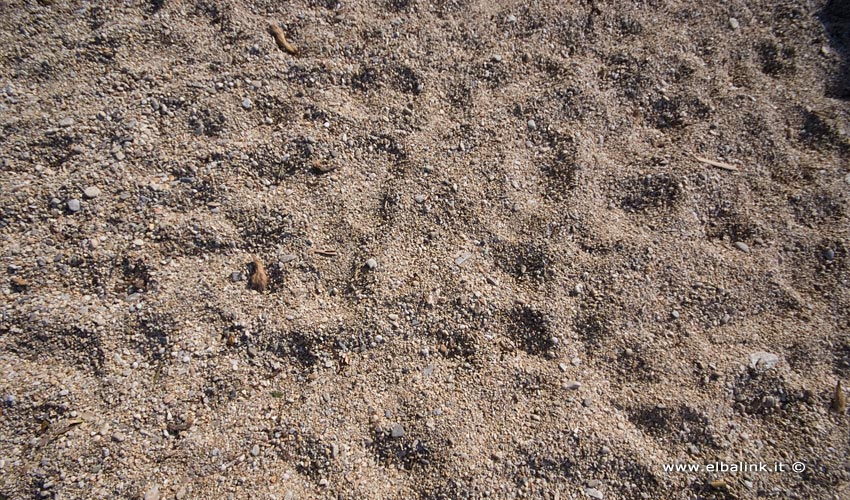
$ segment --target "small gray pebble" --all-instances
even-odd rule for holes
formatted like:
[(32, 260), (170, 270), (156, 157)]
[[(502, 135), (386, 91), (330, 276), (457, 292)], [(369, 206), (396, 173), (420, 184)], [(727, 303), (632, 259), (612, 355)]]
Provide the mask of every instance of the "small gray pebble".
[(74, 123), (74, 119), (70, 117), (68, 117), (61, 119), (58, 123), (59, 127), (66, 128), (71, 127)]
[(400, 438), (404, 437), (405, 433), (404, 429), (401, 424), (395, 424), (392, 426), (391, 433), (391, 437), (394, 438)]
[(374, 270), (376, 269), (378, 265), (377, 261), (373, 258), (369, 258), (366, 262), (367, 269)]
[(84, 191), (84, 194), (86, 198), (92, 199), (96, 198), (101, 195), (101, 191), (98, 187), (94, 186), (89, 186), (91, 187), (87, 187)]
[(675, 319), (679, 319), (680, 315), (679, 311), (678, 310), (674, 310), (671, 312), (671, 316)]
[(421, 194), (417, 194), (419, 195), (415, 195), (414, 199), (416, 202), (417, 203), (422, 203), (426, 200), (426, 196)]
[(507, 22), (512, 24), (517, 22), (517, 18), (515, 15), (511, 14), (507, 16), (506, 20)]
[(588, 480), (586, 484), (588, 488), (597, 488), (601, 483), (599, 480), (595, 479), (590, 479), (592, 480)]
[(493, 56), (492, 59), (494, 62), (501, 62), (502, 60), (502, 56), (499, 54), (497, 54)]
[(740, 25), (738, 20), (735, 18), (730, 18), (729, 20), (729, 24), (732, 29), (735, 30), (739, 29)]
[(252, 107), (252, 102), (249, 98), (245, 98), (242, 102), (242, 107), (247, 110), (251, 109)]
[(823, 257), (826, 261), (830, 262), (834, 260), (835, 258), (835, 252), (832, 248), (828, 248), (823, 251)]
[(16, 398), (14, 395), (10, 394), (6, 394), (3, 398), (4, 405), (5, 404), (9, 406), (14, 406), (16, 402)]
[(259, 445), (255, 444), (252, 448), (251, 450), (251, 454), (254, 456), (258, 456), (260, 453), (260, 449)]
[(535, 130), (537, 127), (535, 120), (531, 119), (529, 119), (527, 123), (528, 128), (532, 130)]
[(585, 407), (589, 407), (593, 405), (593, 398), (589, 397), (587, 397), (582, 401), (582, 405)]
[(233, 282), (238, 282), (243, 280), (244, 278), (242, 273), (240, 272), (233, 272), (230, 277)]
[(745, 253), (749, 253), (749, 247), (746, 243), (738, 241), (734, 243), (734, 246), (739, 250)]
[(125, 437), (124, 435), (118, 432), (117, 432), (112, 435), (112, 439), (114, 442), (119, 443), (124, 442), (126, 438)]
[(585, 494), (589, 497), (596, 499), (603, 499), (604, 495), (598, 490), (594, 488), (586, 488), (585, 490)]
[(78, 212), (81, 208), (81, 203), (79, 199), (72, 199), (67, 201), (67, 205), (68, 209), (72, 212)]

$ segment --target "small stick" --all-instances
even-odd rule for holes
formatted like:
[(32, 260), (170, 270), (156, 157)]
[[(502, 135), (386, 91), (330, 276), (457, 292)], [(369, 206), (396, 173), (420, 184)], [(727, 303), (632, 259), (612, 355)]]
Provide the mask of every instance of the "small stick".
[(699, 161), (706, 164), (729, 171), (738, 171), (738, 168), (730, 164), (709, 159), (694, 155), (694, 158)]
[(270, 34), (274, 37), (279, 48), (293, 55), (297, 55), (298, 51), (286, 38), (284, 33), (278, 25), (271, 23), (269, 25), (269, 30)]
[(253, 289), (262, 292), (267, 288), (268, 282), (268, 278), (262, 263), (257, 257), (253, 257), (252, 263), (254, 268), (249, 280), (249, 286)]

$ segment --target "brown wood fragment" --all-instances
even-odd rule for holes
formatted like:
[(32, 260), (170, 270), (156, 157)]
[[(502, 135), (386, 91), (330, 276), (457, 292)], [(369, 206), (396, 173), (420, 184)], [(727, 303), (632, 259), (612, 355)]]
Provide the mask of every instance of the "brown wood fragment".
[(326, 257), (332, 257), (337, 255), (337, 254), (336, 250), (329, 248), (317, 248), (314, 252), (315, 254)]
[(255, 256), (252, 261), (252, 266), (253, 268), (252, 273), (249, 279), (249, 284), (250, 288), (261, 292), (266, 290), (268, 283), (268, 278), (262, 262)]
[(312, 161), (312, 167), (318, 172), (323, 174), (328, 173), (339, 168), (335, 165), (317, 160)]
[(840, 381), (838, 381), (835, 387), (832, 402), (832, 410), (839, 414), (844, 414), (846, 410), (847, 403), (846, 396), (842, 388)]
[(270, 23), (269, 26), (269, 33), (274, 37), (277, 44), (280, 49), (285, 51), (293, 55), (298, 55), (298, 51), (286, 38), (284, 33), (280, 27), (276, 24)]

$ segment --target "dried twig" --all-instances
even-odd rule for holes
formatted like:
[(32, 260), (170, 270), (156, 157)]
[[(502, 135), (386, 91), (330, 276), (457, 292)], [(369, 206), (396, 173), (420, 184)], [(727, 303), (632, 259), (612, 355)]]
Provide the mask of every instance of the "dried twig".
[(249, 286), (253, 289), (262, 292), (268, 287), (268, 278), (262, 263), (257, 257), (253, 257), (252, 263), (253, 267), (252, 273), (249, 279)]
[(699, 161), (706, 164), (729, 171), (738, 171), (738, 168), (730, 164), (709, 159), (694, 155), (694, 158)]
[(276, 24), (270, 23), (269, 26), (269, 33), (274, 37), (279, 48), (293, 55), (298, 55), (298, 51), (286, 38), (284, 33), (280, 27)]
[(337, 255), (337, 251), (331, 248), (326, 247), (324, 248), (316, 248), (314, 251), (315, 254), (326, 257), (332, 257)]

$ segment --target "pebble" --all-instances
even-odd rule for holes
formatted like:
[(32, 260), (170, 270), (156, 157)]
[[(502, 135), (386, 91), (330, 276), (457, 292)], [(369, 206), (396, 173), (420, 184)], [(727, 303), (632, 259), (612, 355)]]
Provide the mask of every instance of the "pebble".
[(419, 195), (415, 195), (414, 199), (416, 203), (422, 203), (426, 200), (426, 196), (421, 194), (417, 194)]
[(59, 119), (58, 125), (63, 128), (67, 128), (72, 126), (74, 123), (74, 119), (70, 117), (67, 117), (60, 120)]
[(405, 433), (404, 429), (401, 424), (395, 424), (392, 426), (391, 433), (391, 437), (394, 438), (400, 438), (404, 437)]
[(535, 130), (537, 127), (535, 120), (531, 119), (529, 119), (527, 123), (528, 128), (531, 130)]
[(835, 259), (835, 252), (832, 248), (828, 248), (823, 251), (823, 257), (826, 261), (831, 262)]
[(562, 372), (566, 372), (568, 368), (568, 365), (565, 363), (559, 363), (559, 368)]
[(739, 241), (734, 243), (734, 246), (739, 250), (745, 253), (749, 253), (749, 248), (747, 244)]
[(72, 212), (78, 212), (81, 208), (81, 203), (79, 199), (71, 199), (67, 201), (67, 205), (68, 209)]
[(729, 20), (729, 24), (732, 29), (735, 30), (739, 29), (740, 25), (738, 20), (735, 18), (730, 18)]
[(750, 354), (750, 366), (753, 368), (761, 367), (762, 368), (768, 369), (772, 368), (778, 364), (780, 360), (778, 356), (772, 353), (760, 351)]
[(593, 398), (589, 397), (587, 397), (582, 401), (582, 405), (585, 407), (589, 407), (593, 405)]
[(251, 450), (251, 454), (256, 457), (257, 456), (260, 454), (260, 449), (259, 445), (255, 444), (252, 448)]
[(581, 383), (577, 381), (567, 381), (562, 384), (562, 388), (569, 390), (576, 390), (580, 389), (581, 385)]
[(581, 364), (581, 360), (578, 356), (571, 358), (571, 363), (573, 366), (577, 366)]
[(594, 488), (589, 487), (585, 489), (585, 494), (590, 497), (596, 499), (603, 499), (604, 497), (603, 493), (598, 490)]
[(376, 269), (378, 264), (377, 263), (376, 259), (372, 258), (369, 258), (366, 262), (366, 267), (371, 270), (375, 270)]
[(460, 256), (455, 259), (455, 263), (457, 266), (461, 266), (468, 260), (472, 257), (472, 253), (468, 252), (466, 252)]
[(251, 109), (252, 107), (252, 102), (249, 98), (245, 98), (242, 102), (242, 107), (247, 110)]
[(124, 435), (118, 432), (117, 432), (112, 435), (112, 439), (114, 442), (119, 443), (124, 442), (126, 438), (125, 437)]
[(16, 397), (11, 394), (7, 394), (3, 397), (3, 401), (5, 405), (10, 406), (14, 406), (16, 402)]
[(511, 14), (507, 16), (506, 20), (507, 22), (512, 24), (517, 22), (517, 18), (515, 15)]
[(680, 315), (679, 311), (678, 310), (674, 310), (670, 313), (674, 320), (675, 319), (679, 319)]
[(243, 273), (239, 272), (233, 272), (230, 277), (231, 281), (236, 282), (242, 281), (244, 278)]
[(85, 189), (84, 192), (85, 197), (89, 199), (93, 199), (96, 198), (101, 195), (101, 191), (98, 187), (94, 186), (90, 186)]
[(502, 56), (499, 54), (497, 54), (492, 57), (492, 60), (497, 63), (502, 61)]
[(143, 500), (159, 500), (160, 496), (159, 485), (154, 485), (146, 491), (143, 497)]

